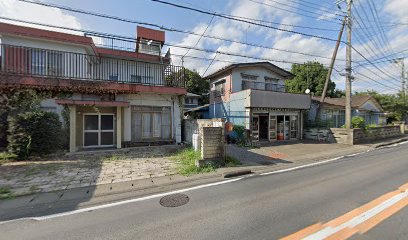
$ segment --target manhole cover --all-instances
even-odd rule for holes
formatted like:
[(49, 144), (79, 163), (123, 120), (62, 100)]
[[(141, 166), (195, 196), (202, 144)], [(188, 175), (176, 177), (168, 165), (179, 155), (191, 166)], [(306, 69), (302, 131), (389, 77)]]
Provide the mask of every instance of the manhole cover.
[(171, 194), (173, 195), (164, 196), (164, 197), (160, 199), (160, 205), (164, 206), (165, 207), (178, 207), (184, 205), (189, 202), (189, 198), (187, 195), (183, 194)]

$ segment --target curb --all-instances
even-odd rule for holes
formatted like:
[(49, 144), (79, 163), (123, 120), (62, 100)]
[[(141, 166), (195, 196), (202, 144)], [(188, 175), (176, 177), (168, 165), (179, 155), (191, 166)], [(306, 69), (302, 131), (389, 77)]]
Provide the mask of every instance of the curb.
[(408, 141), (408, 137), (406, 138), (399, 139), (389, 142), (385, 143), (381, 143), (374, 146), (374, 148), (378, 148), (388, 146), (399, 143)]
[(250, 170), (238, 170), (240, 171), (235, 171), (227, 172), (223, 173), (223, 177), (226, 178), (228, 178), (240, 176), (250, 174), (253, 172)]

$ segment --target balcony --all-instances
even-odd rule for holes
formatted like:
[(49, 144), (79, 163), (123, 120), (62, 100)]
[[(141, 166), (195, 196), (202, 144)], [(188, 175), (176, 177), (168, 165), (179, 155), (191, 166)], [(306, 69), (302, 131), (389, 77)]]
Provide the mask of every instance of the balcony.
[(46, 78), (53, 79), (86, 80), (95, 82), (114, 83), (154, 86), (158, 86), (178, 88), (185, 88), (184, 73), (184, 68), (180, 66), (175, 66), (163, 63), (153, 63), (114, 57), (106, 57), (77, 53), (25, 47), (0, 44), (0, 72), (4, 74)]
[(278, 92), (285, 92), (285, 86), (280, 84), (269, 83), (265, 82), (245, 81), (242, 81), (242, 90), (251, 89), (258, 90), (262, 90)]

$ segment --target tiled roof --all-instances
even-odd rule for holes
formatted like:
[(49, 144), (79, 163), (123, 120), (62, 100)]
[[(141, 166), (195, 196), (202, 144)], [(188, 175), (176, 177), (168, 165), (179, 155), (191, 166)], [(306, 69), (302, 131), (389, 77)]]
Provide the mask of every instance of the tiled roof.
[[(377, 101), (371, 96), (369, 95), (352, 95), (351, 98), (351, 102), (352, 108), (359, 108), (365, 103), (370, 100), (372, 100), (377, 106), (381, 108)], [(345, 97), (337, 98), (332, 98), (326, 97), (324, 101), (324, 103), (332, 105), (345, 107)], [(320, 96), (315, 96), (311, 98), (313, 101), (317, 101), (320, 102)]]

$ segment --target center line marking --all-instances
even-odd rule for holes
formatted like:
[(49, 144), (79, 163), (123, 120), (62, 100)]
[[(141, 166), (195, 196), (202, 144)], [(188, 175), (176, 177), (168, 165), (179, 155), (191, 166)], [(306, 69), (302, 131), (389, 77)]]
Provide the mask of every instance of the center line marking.
[(332, 220), (325, 224), (319, 223), (315, 224), (295, 233), (281, 239), (283, 240), (295, 240), (299, 239), (310, 240), (334, 239), (339, 240), (346, 239), (357, 233), (363, 234), (378, 224), (394, 214), (408, 205), (408, 182), (400, 187), (398, 190), (385, 194), (378, 198), (333, 220)]

